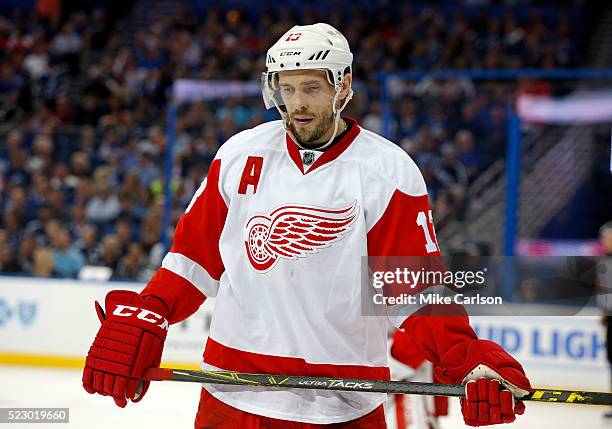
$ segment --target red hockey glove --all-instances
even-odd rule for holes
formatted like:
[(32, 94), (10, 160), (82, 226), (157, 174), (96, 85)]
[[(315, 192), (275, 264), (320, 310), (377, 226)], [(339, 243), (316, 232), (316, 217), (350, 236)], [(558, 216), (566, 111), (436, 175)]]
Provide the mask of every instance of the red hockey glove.
[(466, 385), (466, 396), (461, 399), (461, 408), (465, 423), (471, 426), (480, 426), (513, 422), (517, 416), (524, 413), (525, 407), (523, 402), (515, 399), (526, 395), (533, 390), (520, 363), (513, 358), (500, 346), (492, 341), (482, 340), (476, 340), (465, 343), (458, 344), (450, 349), (443, 357), (440, 365), (434, 369), (439, 380), (448, 383), (461, 383)]
[(125, 407), (128, 399), (134, 402), (140, 401), (147, 391), (150, 383), (141, 379), (144, 370), (151, 367), (159, 367), (164, 343), (168, 327), (168, 311), (162, 302), (152, 297), (142, 298), (137, 292), (117, 290), (108, 293), (105, 300), (106, 317), (100, 304), (96, 301), (96, 311), (102, 324), (88, 353), (83, 374), (83, 386), (88, 393), (98, 393), (105, 396), (112, 396), (118, 407)]

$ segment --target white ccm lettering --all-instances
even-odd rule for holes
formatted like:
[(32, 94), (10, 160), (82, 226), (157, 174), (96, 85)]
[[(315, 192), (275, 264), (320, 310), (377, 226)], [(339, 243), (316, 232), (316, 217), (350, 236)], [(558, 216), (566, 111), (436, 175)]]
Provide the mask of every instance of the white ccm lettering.
[[(117, 305), (115, 311), (114, 309), (113, 315), (124, 317), (128, 317), (132, 316), (134, 311), (138, 310), (138, 308), (129, 306), (121, 305)], [(128, 313), (125, 313), (122, 311), (126, 309), (132, 311)]]
[[(151, 323), (155, 323), (163, 317), (159, 315), (158, 314), (151, 311), (150, 310), (142, 309), (138, 315), (137, 314), (137, 318)], [(151, 315), (155, 317), (155, 319), (149, 318), (146, 317), (149, 315)]]
[[(154, 324), (157, 324), (160, 320), (161, 322), (158, 326), (163, 329), (168, 330), (169, 324), (167, 320), (160, 315), (152, 311), (124, 305), (117, 305), (114, 311), (113, 310), (113, 315), (124, 317), (129, 317), (133, 316), (136, 311), (139, 311), (136, 317), (141, 320)], [(147, 317), (149, 316), (153, 316), (155, 318)]]

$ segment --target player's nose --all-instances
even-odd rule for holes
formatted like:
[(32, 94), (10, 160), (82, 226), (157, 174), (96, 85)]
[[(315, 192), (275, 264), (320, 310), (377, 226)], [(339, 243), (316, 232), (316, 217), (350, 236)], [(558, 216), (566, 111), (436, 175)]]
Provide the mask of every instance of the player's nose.
[(293, 101), (294, 107), (293, 105), (294, 110), (299, 112), (302, 111), (307, 111), (309, 106), (305, 93), (302, 91), (296, 91), (292, 101)]

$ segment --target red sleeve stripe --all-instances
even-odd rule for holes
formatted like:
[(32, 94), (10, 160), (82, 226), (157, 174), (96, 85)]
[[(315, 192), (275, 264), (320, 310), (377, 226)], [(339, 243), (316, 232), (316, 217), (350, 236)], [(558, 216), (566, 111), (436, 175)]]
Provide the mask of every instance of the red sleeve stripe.
[(186, 256), (189, 260), (206, 269), (207, 273), (215, 280), (219, 280), (225, 270), (219, 250), (219, 243), (227, 215), (228, 208), (220, 192), (220, 174), (221, 162), (218, 158), (211, 163), (203, 191), (196, 193), (188, 211), (181, 216), (177, 225), (174, 237), (174, 243), (170, 251)]
[(169, 318), (169, 322), (172, 324), (183, 320), (195, 312), (205, 300), (206, 296), (201, 293), (192, 283), (180, 276), (164, 268), (160, 268), (155, 273), (145, 288), (140, 294), (144, 297), (151, 296), (163, 301), (170, 311)]
[(179, 253), (169, 252), (164, 258), (162, 262), (162, 267), (178, 275), (188, 281), (194, 286), (203, 294), (208, 297), (216, 297), (219, 287), (219, 281), (214, 279), (206, 270), (206, 269), (187, 257)]
[(303, 358), (268, 355), (240, 350), (222, 344), (209, 337), (207, 341), (204, 356), (204, 363), (208, 364), (220, 369), (240, 372), (308, 376), (324, 376), (338, 378), (352, 378), (376, 380), (390, 380), (390, 371), (388, 367), (376, 366), (309, 363)]

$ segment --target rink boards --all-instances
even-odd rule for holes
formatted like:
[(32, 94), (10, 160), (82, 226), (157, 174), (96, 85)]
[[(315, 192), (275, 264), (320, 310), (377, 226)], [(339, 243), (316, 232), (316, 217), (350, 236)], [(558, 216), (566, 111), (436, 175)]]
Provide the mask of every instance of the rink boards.
[[(142, 289), (143, 283), (96, 283), (71, 280), (53, 280), (13, 277), (0, 277), (0, 364), (40, 366), (82, 367), (85, 356), (99, 325), (94, 309), (94, 300), (102, 301), (109, 289)], [(497, 341), (522, 362), (534, 385), (566, 387), (585, 389), (607, 390), (609, 385), (605, 347), (605, 332), (600, 324), (597, 309), (582, 310), (583, 316), (511, 317), (474, 317), (471, 322), (480, 337)], [(208, 332), (214, 300), (208, 300), (199, 311), (186, 321), (171, 327), (164, 351), (164, 365), (185, 368), (197, 368)]]

